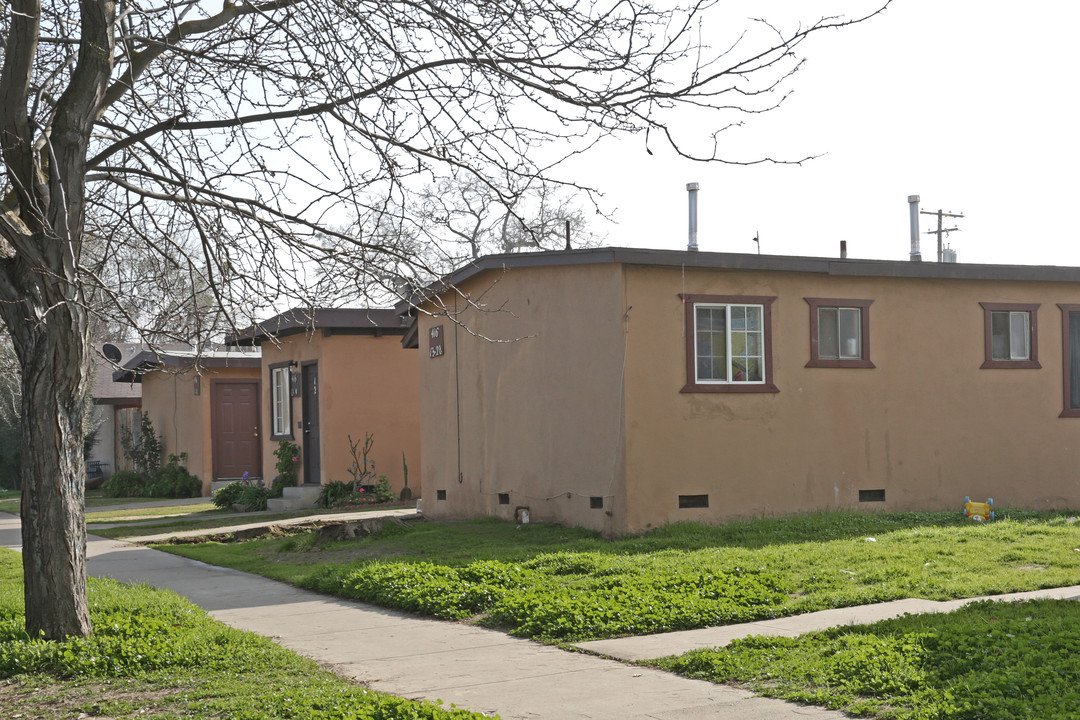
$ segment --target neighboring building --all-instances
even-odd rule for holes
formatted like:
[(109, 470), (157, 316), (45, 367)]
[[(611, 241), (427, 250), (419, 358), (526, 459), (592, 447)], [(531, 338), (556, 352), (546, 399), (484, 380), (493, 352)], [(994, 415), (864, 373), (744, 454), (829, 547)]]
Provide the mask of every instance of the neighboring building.
[(807, 258), (611, 248), (485, 257), (449, 278), (420, 306), (418, 332), (425, 514), (432, 518), (521, 517), (587, 527), (615, 535), (684, 520), (707, 521), (835, 508), (959, 510), (966, 495), (1003, 506), (1042, 509), (1080, 507), (1080, 269)]
[(393, 309), (359, 309), (290, 310), (226, 339), (226, 344), (262, 346), (263, 422), (268, 431), (262, 462), (271, 478), (279, 440), (288, 440), (301, 446), (301, 481), (308, 486), (352, 479), (349, 468), (353, 461), (348, 437), (362, 445), (366, 434), (374, 435), (369, 460), (374, 462), (377, 475), (386, 475), (396, 495), (405, 486), (405, 463), (408, 467), (408, 483), (414, 497), (420, 497), (421, 473), (417, 352), (402, 347), (401, 339), (408, 327)]
[(248, 473), (250, 477), (262, 477), (264, 473), (260, 405), (260, 356), (258, 351), (188, 350), (143, 350), (126, 361), (114, 375), (115, 381), (142, 384), (142, 412), (149, 416), (155, 430), (163, 439), (165, 455), (187, 453), (187, 469), (203, 481), (203, 495), (209, 494), (212, 480), (237, 479)]
[[(94, 405), (93, 416), (97, 433), (88, 461), (97, 464), (105, 478), (117, 470), (129, 469), (120, 444), (120, 427), (133, 427), (141, 402), (141, 385), (131, 382), (118, 382), (113, 380), (113, 374), (116, 368), (143, 350), (145, 346), (121, 343), (108, 343), (96, 346), (92, 358), (94, 377), (92, 396)], [(108, 358), (102, 354), (106, 344), (115, 349), (108, 351), (114, 358)]]

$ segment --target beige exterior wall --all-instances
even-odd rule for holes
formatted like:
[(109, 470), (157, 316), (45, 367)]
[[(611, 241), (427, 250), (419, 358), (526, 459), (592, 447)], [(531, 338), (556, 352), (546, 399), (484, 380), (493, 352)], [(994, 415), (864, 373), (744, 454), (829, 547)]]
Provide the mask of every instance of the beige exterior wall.
[[(299, 382), (301, 365), (312, 360), (318, 365), (319, 379), (320, 441), (321, 478), (311, 479), (313, 483), (352, 480), (348, 469), (352, 462), (348, 437), (362, 444), (366, 432), (375, 435), (369, 459), (375, 462), (377, 475), (386, 475), (396, 495), (404, 486), (403, 452), (408, 466), (408, 481), (414, 497), (421, 497), (422, 483), (416, 349), (402, 349), (400, 335), (337, 335), (316, 331), (313, 335), (297, 334), (263, 344), (262, 415), (267, 441), (264, 445), (264, 473), (269, 480), (275, 476), (277, 442), (271, 439), (270, 365), (292, 360), (298, 364), (295, 370)], [(303, 422), (301, 397), (292, 397), (291, 402), (292, 441), (303, 447), (302, 429), (297, 424)]]
[[(627, 305), (633, 305), (626, 399), (628, 423), (628, 531), (680, 520), (717, 520), (757, 514), (779, 514), (826, 508), (959, 510), (965, 494), (981, 500), (991, 496), (999, 506), (1044, 509), (1080, 506), (1080, 418), (1058, 418), (1062, 408), (1062, 339), (1060, 303), (1080, 303), (1080, 288), (1073, 284), (841, 277), (794, 273), (627, 267)], [(777, 296), (772, 308), (774, 381), (780, 393), (679, 393), (686, 382), (684, 316), (680, 293)], [(809, 307), (803, 297), (870, 299), (870, 369), (805, 367), (810, 353)], [(1042, 369), (984, 369), (984, 314), (980, 302), (1038, 303), (1038, 354)], [(709, 509), (678, 509), (679, 494), (709, 494)], [(859, 490), (885, 489), (886, 502), (859, 503)]]
[[(621, 399), (621, 378), (624, 305), (621, 268), (608, 264), (484, 273), (462, 285), (461, 290), (485, 305), (483, 313), (469, 307), (464, 298), (446, 297), (461, 326), (443, 315), (419, 315), (421, 429), (424, 446), (424, 514), (434, 518), (457, 518), (489, 515), (511, 520), (517, 507), (529, 507), (531, 520), (573, 524), (610, 532), (624, 524)], [(430, 351), (430, 329), (436, 325), (443, 328), (444, 355), (432, 358)], [(591, 497), (603, 497), (603, 508), (590, 509)], [(500, 493), (509, 502), (500, 505)]]
[[(680, 520), (716, 522), (739, 517), (838, 508), (873, 510), (960, 509), (965, 494), (1006, 507), (1044, 509), (1080, 506), (1080, 418), (1062, 418), (1062, 336), (1060, 303), (1080, 303), (1080, 286), (1072, 283), (843, 276), (801, 272), (677, 268), (609, 263), (516, 268), (472, 276), (459, 289), (500, 312), (475, 312), (450, 293), (443, 296), (469, 331), (495, 339), (522, 339), (496, 344), (472, 335), (442, 316), (420, 315), (420, 381), (426, 515), (438, 518), (485, 516), (512, 518), (516, 506), (528, 506), (532, 521), (554, 521), (612, 533), (633, 532)], [(772, 296), (773, 379), (778, 393), (687, 393), (684, 307), (679, 294)], [(870, 368), (810, 368), (810, 308), (804, 297), (870, 300)], [(984, 312), (979, 302), (1037, 303), (1039, 369), (981, 369), (984, 359)], [(429, 358), (429, 330), (443, 325), (445, 355)], [(709, 508), (679, 509), (679, 495), (709, 495)], [(884, 490), (885, 502), (859, 502), (859, 490)], [(593, 495), (605, 496), (603, 512), (588, 507)], [(509, 505), (499, 505), (498, 493), (509, 494)]]
[(213, 380), (243, 379), (248, 378), (259, 379), (259, 368), (211, 368), (203, 370), (199, 386), (199, 394), (195, 394), (197, 374), (190, 371), (178, 373), (161, 371), (149, 372), (142, 376), (143, 395), (142, 410), (149, 415), (155, 429), (162, 437), (164, 445), (163, 462), (171, 454), (188, 453), (187, 463), (188, 471), (199, 477), (203, 484), (203, 495), (209, 495), (213, 477), (211, 384)]

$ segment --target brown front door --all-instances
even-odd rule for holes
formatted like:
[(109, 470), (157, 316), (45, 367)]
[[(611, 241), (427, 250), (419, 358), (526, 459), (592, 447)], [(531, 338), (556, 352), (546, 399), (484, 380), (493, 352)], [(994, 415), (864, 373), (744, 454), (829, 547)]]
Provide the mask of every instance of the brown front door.
[(215, 479), (240, 478), (246, 472), (252, 477), (262, 477), (261, 459), (262, 461), (259, 403), (260, 384), (258, 380), (219, 380), (212, 383), (212, 427), (213, 473)]

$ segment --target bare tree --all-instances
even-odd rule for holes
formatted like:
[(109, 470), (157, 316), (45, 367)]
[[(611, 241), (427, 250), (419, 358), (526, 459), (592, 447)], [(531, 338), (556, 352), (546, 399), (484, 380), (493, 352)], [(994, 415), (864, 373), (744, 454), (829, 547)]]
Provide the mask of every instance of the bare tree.
[[(429, 245), (445, 253), (452, 266), (460, 266), (462, 260), (472, 260), (486, 254), (536, 250), (563, 249), (568, 244), (572, 247), (596, 247), (601, 239), (590, 229), (587, 208), (579, 204), (572, 190), (537, 179), (521, 187), (512, 186), (505, 191), (498, 191), (474, 177), (450, 176), (424, 188), (414, 196), (414, 207), (402, 215), (415, 219), (418, 233), (424, 233), (430, 241)], [(594, 214), (601, 213), (595, 203), (590, 203)], [(571, 236), (567, 240), (567, 222)]]
[[(409, 191), (450, 172), (475, 178), (510, 199), (515, 189), (552, 176), (560, 159), (584, 151), (605, 134), (642, 132), (688, 158), (721, 160), (719, 140), (697, 155), (674, 125), (683, 109), (716, 114), (713, 127), (724, 127), (779, 103), (781, 83), (799, 68), (798, 46), (810, 35), (864, 20), (833, 16), (786, 32), (758, 21), (741, 41), (714, 51), (701, 41), (714, 0), (692, 0), (685, 8), (657, 9), (640, 0), (390, 3), (373, 0), (225, 0), (218, 10), (198, 0), (80, 0), (7, 0), (0, 8), (0, 139), (5, 179), (0, 210), (0, 317), (12, 337), (22, 374), (23, 535), (27, 629), (51, 639), (90, 633), (86, 601), (81, 403), (87, 388), (91, 317), (107, 300), (123, 316), (129, 286), (111, 286), (90, 246), (118, 235), (167, 261), (239, 323), (286, 303), (325, 304), (430, 274), (423, 255), (398, 236), (371, 231), (389, 207), (406, 207)], [(336, 231), (355, 216), (369, 223), (356, 234)]]

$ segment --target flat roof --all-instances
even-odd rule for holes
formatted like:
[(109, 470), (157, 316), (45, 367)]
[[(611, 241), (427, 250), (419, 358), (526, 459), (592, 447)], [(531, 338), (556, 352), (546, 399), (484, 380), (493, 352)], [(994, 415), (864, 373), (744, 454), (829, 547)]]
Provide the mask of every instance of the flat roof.
[(1052, 282), (1080, 282), (1080, 268), (1065, 266), (1002, 265), (900, 260), (880, 260), (786, 256), (675, 250), (661, 250), (611, 247), (599, 248), (504, 254), (483, 256), (418, 292), (411, 302), (398, 303), (397, 312), (405, 312), (411, 304), (418, 304), (485, 271), (521, 268), (614, 263), (629, 265), (707, 269), (746, 270), (809, 273), (836, 276)]
[(141, 383), (142, 376), (147, 373), (159, 370), (192, 368), (196, 366), (202, 368), (261, 368), (261, 350), (190, 350), (156, 351), (148, 349), (138, 353), (125, 362), (121, 368), (113, 373), (113, 382)]
[(225, 338), (225, 345), (259, 345), (271, 339), (323, 330), (333, 334), (404, 335), (407, 329), (399, 312), (393, 308), (323, 308), (305, 309), (297, 308), (282, 313)]

